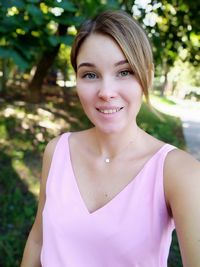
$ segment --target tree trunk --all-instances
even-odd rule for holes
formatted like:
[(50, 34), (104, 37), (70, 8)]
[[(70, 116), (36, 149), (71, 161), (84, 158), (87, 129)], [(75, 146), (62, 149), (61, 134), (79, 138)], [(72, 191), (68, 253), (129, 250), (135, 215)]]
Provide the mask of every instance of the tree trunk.
[(28, 93), (28, 100), (33, 103), (37, 103), (41, 101), (42, 97), (42, 95), (41, 91), (44, 79), (46, 76), (49, 69), (52, 65), (56, 57), (59, 50), (60, 44), (53, 49), (54, 50), (49, 51), (45, 51), (42, 56), (38, 64), (34, 75), (33, 78), (28, 87), (29, 92)]
[[(38, 63), (34, 76), (28, 87), (28, 100), (33, 103), (38, 103), (42, 100), (42, 95), (41, 91), (44, 79), (46, 76), (50, 67), (52, 66), (57, 55), (60, 47), (60, 44), (55, 47), (50, 49), (48, 49), (43, 53), (41, 58)], [(58, 28), (57, 34), (58, 36), (62, 36), (66, 34), (67, 26), (65, 25), (59, 25)]]
[(7, 75), (8, 77), (7, 72), (7, 62), (5, 58), (3, 58), (2, 61), (2, 76), (0, 80), (0, 93), (3, 94), (6, 92), (6, 89)]
[(169, 66), (168, 68), (167, 63), (164, 63), (164, 68), (163, 66), (164, 72), (164, 82), (161, 88), (160, 96), (161, 94), (162, 98), (165, 94), (165, 92), (168, 86), (168, 78)]
[(168, 85), (168, 81), (167, 74), (166, 72), (164, 76), (165, 77), (164, 82), (161, 88), (161, 96), (163, 97), (165, 93), (166, 89)]

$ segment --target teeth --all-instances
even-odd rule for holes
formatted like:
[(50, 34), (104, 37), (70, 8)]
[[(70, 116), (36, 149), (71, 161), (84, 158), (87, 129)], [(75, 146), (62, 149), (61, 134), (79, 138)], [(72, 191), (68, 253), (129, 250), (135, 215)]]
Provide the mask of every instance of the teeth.
[(116, 108), (118, 109), (114, 109), (102, 110), (100, 109), (99, 111), (102, 113), (106, 114), (110, 114), (118, 112), (120, 109), (121, 108)]

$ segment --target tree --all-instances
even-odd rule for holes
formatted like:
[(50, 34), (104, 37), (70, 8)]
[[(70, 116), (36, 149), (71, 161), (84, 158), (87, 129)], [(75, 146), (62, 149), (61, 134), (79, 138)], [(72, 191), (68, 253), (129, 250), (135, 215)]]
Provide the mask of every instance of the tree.
[(12, 57), (16, 64), (23, 70), (31, 69), (32, 66), (36, 64), (36, 71), (29, 85), (30, 98), (32, 102), (38, 102), (41, 98), (41, 87), (48, 70), (53, 63), (58, 53), (61, 44), (71, 45), (73, 37), (69, 30), (71, 26), (78, 27), (84, 19), (94, 15), (98, 12), (104, 9), (117, 6), (118, 2), (117, 0), (98, 1), (70, 0), (72, 1), (62, 0), (48, 0), (44, 1), (36, 0), (17, 0), (9, 1), (3, 0), (0, 4), (0, 14), (2, 21), (0, 28), (0, 32), (3, 36), (0, 40), (0, 57), (7, 58)]
[(162, 0), (136, 1), (132, 8), (129, 12), (133, 11), (133, 15), (142, 22), (153, 44), (153, 49), (155, 62), (155, 66), (159, 66), (155, 71), (161, 70), (158, 75), (163, 75), (165, 78), (161, 94), (163, 94), (168, 82), (168, 72), (173, 65), (177, 58), (181, 57), (183, 61), (191, 61), (196, 67), (200, 61), (200, 55), (199, 51), (200, 43), (200, 30), (199, 26), (200, 20), (200, 1), (178, 0)]

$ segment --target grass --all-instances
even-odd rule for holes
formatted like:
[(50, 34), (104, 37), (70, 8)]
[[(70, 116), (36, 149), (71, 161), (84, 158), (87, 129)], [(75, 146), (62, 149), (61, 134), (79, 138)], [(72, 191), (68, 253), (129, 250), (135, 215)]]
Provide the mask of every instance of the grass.
[[(63, 132), (80, 130), (90, 127), (91, 124), (83, 113), (75, 95), (73, 93), (62, 98), (54, 97), (39, 105), (33, 105), (20, 101), (7, 101), (1, 100), (0, 105), (0, 166), (1, 170), (0, 175), (0, 202), (1, 210), (0, 219), (1, 223), (0, 228), (0, 266), (7, 267), (14, 267), (19, 266), (23, 250), (28, 233), (33, 222), (37, 206), (37, 201), (39, 186), (39, 182), (43, 150), (50, 139)], [(146, 105), (144, 104), (138, 118), (138, 124), (149, 133), (162, 140), (170, 143), (182, 148), (184, 148), (184, 142), (180, 120), (166, 115), (161, 118), (150, 111)], [(170, 267), (182, 267), (181, 263), (177, 264), (176, 259), (180, 259), (176, 236), (174, 236), (173, 247), (171, 254)]]
[(179, 118), (173, 117), (159, 112), (154, 109), (152, 111), (147, 105), (143, 104), (142, 108), (137, 118), (138, 125), (147, 132), (157, 138), (167, 143), (169, 143), (176, 146), (180, 148), (184, 148), (186, 146), (185, 145), (182, 128), (182, 124)]

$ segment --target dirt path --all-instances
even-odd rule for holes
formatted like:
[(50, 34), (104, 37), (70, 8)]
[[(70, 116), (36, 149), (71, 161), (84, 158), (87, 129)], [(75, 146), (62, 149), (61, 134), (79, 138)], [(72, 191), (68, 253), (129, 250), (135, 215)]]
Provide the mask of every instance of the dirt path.
[(183, 131), (186, 142), (188, 152), (192, 154), (194, 157), (200, 161), (200, 122), (193, 121), (189, 120), (183, 120)]
[(156, 103), (155, 107), (162, 112), (167, 113), (167, 114), (179, 117), (182, 121), (183, 127), (183, 131), (186, 143), (187, 149), (187, 151), (200, 161), (200, 102), (184, 101), (182, 100), (172, 99), (178, 104), (173, 106), (157, 105)]
[(196, 159), (200, 160), (200, 103), (198, 102), (184, 101), (179, 101), (180, 111), (179, 115), (182, 121), (183, 125), (183, 131), (187, 147), (187, 151), (193, 155)]

